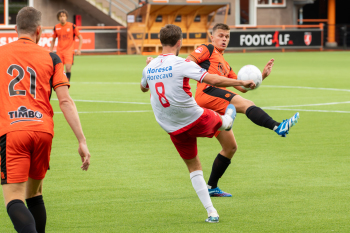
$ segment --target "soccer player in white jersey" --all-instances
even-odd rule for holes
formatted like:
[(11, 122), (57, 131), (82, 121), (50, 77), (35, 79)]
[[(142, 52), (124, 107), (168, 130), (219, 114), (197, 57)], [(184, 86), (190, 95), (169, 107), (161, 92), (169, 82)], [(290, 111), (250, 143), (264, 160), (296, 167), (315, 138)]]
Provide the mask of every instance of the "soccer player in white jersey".
[(160, 30), (160, 40), (163, 47), (163, 54), (152, 60), (144, 69), (140, 87), (143, 92), (151, 91), (151, 104), (157, 121), (162, 128), (169, 134), (172, 141), (188, 168), (192, 184), (200, 200), (207, 211), (208, 215), (206, 222), (219, 222), (219, 216), (211, 201), (203, 174), (201, 164), (197, 154), (197, 148), (196, 137), (213, 137), (217, 130), (231, 130), (236, 113), (235, 107), (231, 104), (227, 107), (225, 114), (221, 116), (215, 112), (211, 110), (199, 107), (193, 98), (190, 90), (189, 79), (193, 79), (199, 82), (204, 82), (214, 86), (228, 87), (231, 86), (242, 86), (256, 88), (253, 80), (245, 81), (230, 79), (214, 74), (210, 74), (195, 63), (189, 60), (181, 58), (177, 56), (182, 45), (182, 32), (179, 26), (168, 24)]

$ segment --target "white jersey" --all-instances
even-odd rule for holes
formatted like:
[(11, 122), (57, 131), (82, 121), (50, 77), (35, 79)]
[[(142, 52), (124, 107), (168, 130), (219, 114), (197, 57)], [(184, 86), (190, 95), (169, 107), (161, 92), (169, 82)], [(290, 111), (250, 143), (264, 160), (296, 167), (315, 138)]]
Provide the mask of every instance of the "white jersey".
[(185, 127), (194, 122), (202, 115), (204, 110), (198, 106), (194, 99), (190, 90), (189, 79), (193, 79), (201, 83), (207, 72), (207, 71), (195, 63), (187, 59), (186, 60), (172, 54), (164, 54), (166, 55), (161, 55), (151, 61), (144, 69), (141, 84), (144, 88), (149, 88), (151, 92), (151, 104), (157, 121), (164, 130), (169, 133), (173, 133)]

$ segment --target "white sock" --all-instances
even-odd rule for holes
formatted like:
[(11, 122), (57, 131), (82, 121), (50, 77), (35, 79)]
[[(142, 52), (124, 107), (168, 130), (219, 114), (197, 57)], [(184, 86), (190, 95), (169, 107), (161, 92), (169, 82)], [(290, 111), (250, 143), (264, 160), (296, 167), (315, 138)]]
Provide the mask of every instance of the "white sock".
[(195, 190), (205, 209), (207, 210), (208, 214), (213, 213), (213, 212), (217, 213), (216, 209), (214, 208), (211, 200), (209, 195), (207, 186), (203, 176), (203, 172), (200, 170), (198, 170), (191, 173), (190, 174), (190, 178), (193, 186)]
[(222, 126), (217, 130), (221, 131), (224, 130), (230, 127), (232, 124), (233, 118), (232, 120), (231, 116), (227, 115), (221, 115), (222, 122)]

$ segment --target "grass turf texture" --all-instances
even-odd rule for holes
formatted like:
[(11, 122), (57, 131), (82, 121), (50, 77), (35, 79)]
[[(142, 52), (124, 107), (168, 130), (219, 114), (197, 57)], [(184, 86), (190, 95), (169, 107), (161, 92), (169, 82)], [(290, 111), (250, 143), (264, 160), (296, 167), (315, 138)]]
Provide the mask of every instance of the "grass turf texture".
[[(260, 88), (242, 95), (260, 107), (283, 106), (265, 110), (275, 119), (280, 121), (292, 116), (296, 111), (283, 109), (299, 109), (301, 119), (286, 138), (279, 137), (270, 130), (254, 125), (242, 114), (238, 114), (233, 128), (239, 148), (230, 166), (219, 183), (220, 188), (233, 194), (233, 198), (211, 198), (220, 215), (220, 224), (205, 224), (206, 213), (191, 185), (187, 169), (171, 142), (169, 137), (156, 122), (149, 101), (149, 93), (141, 93), (138, 85), (145, 62), (145, 56), (88, 56), (76, 57), (72, 75), (71, 97), (76, 100), (98, 100), (115, 102), (76, 102), (81, 120), (92, 157), (89, 172), (81, 172), (76, 139), (60, 111), (54, 94), (51, 102), (55, 111), (55, 134), (51, 158), (51, 168), (44, 181), (44, 197), (48, 215), (47, 232), (334, 232), (346, 232), (350, 231), (349, 140), (349, 130), (350, 103), (342, 104), (311, 106), (289, 106), (349, 101), (350, 77), (349, 72), (350, 52), (300, 52), (296, 53), (269, 53), (225, 54), (234, 71), (247, 64), (253, 64), (262, 69), (270, 58), (276, 58), (272, 73), (263, 83)], [(200, 138), (198, 142), (199, 154), (202, 163), (205, 179), (209, 179), (212, 163), (220, 149), (217, 139)], [(15, 232), (3, 204), (0, 210), (0, 232)], [(289, 88), (289, 86), (344, 89), (348, 91), (317, 89)], [(133, 111), (137, 110), (148, 112), (115, 112), (103, 113), (100, 111)], [(147, 104), (136, 104), (116, 103), (123, 102), (138, 102)], [(192, 82), (192, 91), (195, 92), (195, 82)], [(330, 111), (346, 111), (341, 113)], [(319, 112), (309, 110), (324, 110)]]

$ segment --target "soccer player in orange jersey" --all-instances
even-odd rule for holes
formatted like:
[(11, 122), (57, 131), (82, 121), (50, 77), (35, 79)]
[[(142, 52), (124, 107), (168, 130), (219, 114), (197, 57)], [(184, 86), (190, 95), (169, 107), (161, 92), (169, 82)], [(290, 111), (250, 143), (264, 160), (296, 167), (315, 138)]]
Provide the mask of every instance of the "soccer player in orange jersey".
[[(64, 73), (64, 67), (59, 57), (55, 54), (49, 52), (37, 44), (41, 35), (41, 12), (31, 7), (24, 7), (18, 13), (15, 27), (19, 40), (0, 47), (0, 101), (1, 105), (0, 112), (0, 129), (1, 181), (6, 208), (9, 216), (17, 232), (45, 232), (46, 218), (46, 211), (42, 195), (43, 181), (49, 166), (51, 148), (54, 132), (53, 111), (50, 101), (53, 88), (56, 92), (60, 107), (67, 121), (79, 142), (79, 152), (82, 162), (81, 170), (88, 170), (90, 162), (90, 155), (82, 129), (76, 107), (68, 92), (69, 84), (68, 80)], [(24, 205), (25, 200), (28, 208)]]
[[(265, 111), (258, 107), (251, 101), (244, 98), (232, 91), (222, 87), (216, 87), (203, 83), (197, 83), (197, 87), (195, 99), (199, 106), (213, 110), (222, 115), (227, 107), (231, 102), (236, 108), (238, 113), (244, 113), (254, 123), (258, 125), (274, 131), (280, 136), (285, 137), (289, 130), (297, 121), (299, 117), (299, 113), (297, 113), (291, 118), (280, 123), (272, 119)], [(229, 43), (230, 37), (230, 29), (228, 25), (224, 24), (218, 24), (213, 27), (213, 31), (211, 37), (212, 44), (202, 44), (186, 58), (195, 62), (210, 73), (225, 76), (231, 79), (237, 79), (237, 75), (233, 71), (229, 64), (224, 59), (223, 54)], [(211, 175), (208, 182), (208, 188), (211, 196), (228, 197), (233, 195), (222, 191), (217, 185), (219, 178), (222, 176), (229, 165), (233, 156), (237, 149), (237, 144), (232, 131), (218, 131), (216, 136), (222, 147), (213, 164)], [(271, 59), (265, 67), (262, 73), (263, 81), (271, 72), (274, 60), (275, 59)], [(245, 94), (246, 90), (239, 86), (234, 87)]]
[(75, 25), (67, 21), (68, 16), (68, 12), (64, 9), (57, 12), (57, 19), (61, 22), (54, 26), (53, 33), (53, 38), (51, 43), (50, 52), (52, 52), (55, 44), (56, 38), (58, 38), (57, 54), (61, 59), (63, 63), (66, 67), (66, 74), (70, 82), (71, 76), (71, 68), (74, 62), (74, 50), (75, 36), (79, 37), (79, 45), (76, 55), (81, 55), (81, 49), (83, 41), (82, 37), (79, 32), (79, 31)]

